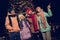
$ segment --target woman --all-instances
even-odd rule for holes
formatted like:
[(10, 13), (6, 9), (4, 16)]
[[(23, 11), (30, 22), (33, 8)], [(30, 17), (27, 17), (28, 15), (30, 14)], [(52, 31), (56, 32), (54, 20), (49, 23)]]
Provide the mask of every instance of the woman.
[(23, 14), (20, 14), (19, 17), (19, 23), (21, 30), (20, 32), (21, 40), (31, 40), (31, 36), (29, 28), (30, 28), (30, 26), (28, 22), (25, 18)]
[(42, 34), (43, 38), (43, 40), (51, 40), (51, 34), (50, 33), (51, 27), (48, 23), (47, 21), (47, 17), (51, 17), (52, 15), (52, 13), (50, 9), (50, 5), (48, 5), (47, 10), (48, 8), (48, 13), (44, 12), (40, 7), (37, 7), (36, 10), (38, 13), (37, 12), (38, 23), (40, 27), (40, 30)]

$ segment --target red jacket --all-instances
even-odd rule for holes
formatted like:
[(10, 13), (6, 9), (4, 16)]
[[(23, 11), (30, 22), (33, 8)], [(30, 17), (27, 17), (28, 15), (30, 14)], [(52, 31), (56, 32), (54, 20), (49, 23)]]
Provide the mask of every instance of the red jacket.
[(39, 29), (37, 18), (37, 15), (35, 14), (33, 14), (27, 17), (32, 19), (32, 21), (34, 29), (34, 31), (40, 30)]

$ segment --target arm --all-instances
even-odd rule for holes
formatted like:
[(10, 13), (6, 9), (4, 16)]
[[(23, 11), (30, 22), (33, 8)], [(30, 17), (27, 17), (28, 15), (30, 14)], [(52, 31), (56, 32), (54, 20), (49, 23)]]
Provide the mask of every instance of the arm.
[(52, 16), (52, 12), (50, 8), (51, 8), (50, 3), (47, 7), (48, 11), (48, 13), (44, 12), (44, 15), (47, 17), (51, 17)]
[(11, 30), (12, 28), (10, 25), (9, 20), (7, 15), (6, 19), (5, 24), (6, 29)]
[(48, 10), (48, 14), (47, 12), (44, 12), (44, 15), (47, 17), (51, 17), (52, 16), (52, 12), (49, 8)]

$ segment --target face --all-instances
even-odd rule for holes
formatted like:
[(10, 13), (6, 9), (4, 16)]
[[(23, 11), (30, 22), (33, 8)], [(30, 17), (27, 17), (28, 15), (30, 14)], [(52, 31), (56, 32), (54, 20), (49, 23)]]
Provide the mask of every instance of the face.
[(41, 10), (40, 6), (39, 8), (38, 6), (36, 9), (37, 12), (40, 12)]
[(24, 20), (25, 16), (24, 18), (24, 15), (21, 15), (20, 19), (23, 20)]
[(15, 11), (13, 10), (12, 9), (11, 14), (15, 14)]

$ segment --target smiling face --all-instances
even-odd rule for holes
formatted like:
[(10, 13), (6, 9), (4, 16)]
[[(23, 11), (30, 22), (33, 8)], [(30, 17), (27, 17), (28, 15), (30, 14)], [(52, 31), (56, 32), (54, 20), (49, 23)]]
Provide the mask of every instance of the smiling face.
[(38, 13), (37, 14), (38, 16), (44, 14), (43, 8), (42, 10), (40, 7), (37, 7), (36, 10)]
[(39, 11), (43, 10), (39, 7), (37, 7), (36, 10), (37, 12), (41, 12)]
[(25, 18), (23, 14), (21, 14), (20, 16), (19, 14), (19, 19), (24, 20)]

